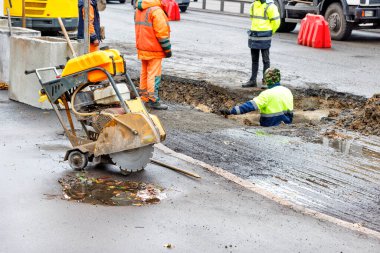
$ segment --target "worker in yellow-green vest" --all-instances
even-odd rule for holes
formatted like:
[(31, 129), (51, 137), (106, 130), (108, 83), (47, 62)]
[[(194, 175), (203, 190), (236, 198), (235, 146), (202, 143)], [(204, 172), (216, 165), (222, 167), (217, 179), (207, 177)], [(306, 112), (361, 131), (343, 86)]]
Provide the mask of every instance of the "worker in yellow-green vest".
[(265, 71), (264, 76), (264, 82), (268, 85), (268, 89), (262, 92), (256, 97), (252, 100), (245, 103), (239, 106), (232, 107), (232, 110), (220, 110), (221, 114), (226, 115), (234, 114), (235, 115), (240, 114), (244, 114), (252, 111), (259, 110), (261, 115), (260, 120), (260, 125), (265, 127), (274, 126), (280, 125), (282, 122), (286, 124), (291, 124), (293, 119), (293, 96), (291, 91), (287, 88), (280, 85), (281, 76), (279, 70), (274, 68), (270, 68)]
[(262, 56), (263, 66), (263, 74), (270, 66), (269, 49), (271, 46), (271, 41), (272, 37), (275, 33), (279, 27), (281, 22), (279, 12), (277, 6), (273, 2), (273, 0), (255, 0), (252, 4), (250, 10), (250, 17), (252, 21), (251, 29), (248, 32), (249, 37), (248, 41), (248, 45), (251, 50), (252, 66), (252, 74), (250, 79), (247, 83), (242, 85), (242, 88), (257, 87), (257, 77), (259, 65), (259, 61), (260, 51)]

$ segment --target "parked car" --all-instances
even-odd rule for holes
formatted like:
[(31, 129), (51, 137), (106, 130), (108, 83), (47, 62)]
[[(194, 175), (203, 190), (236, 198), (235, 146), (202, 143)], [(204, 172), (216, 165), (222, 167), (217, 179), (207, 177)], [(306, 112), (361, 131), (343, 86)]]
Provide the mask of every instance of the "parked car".
[[(122, 4), (123, 4), (127, 1), (125, 0), (114, 0), (117, 1)], [(111, 2), (113, 0), (107, 0), (107, 3)]]
[[(191, 0), (176, 0), (176, 1), (178, 4), (181, 11), (182, 12), (186, 12), (187, 8), (189, 7), (190, 1)], [(131, 0), (131, 5), (134, 5), (136, 0)], [(123, 0), (124, 2), (126, 1), (124, 0)]]
[(178, 4), (181, 11), (182, 12), (186, 12), (187, 8), (189, 7), (190, 1), (191, 0), (176, 0), (176, 1)]

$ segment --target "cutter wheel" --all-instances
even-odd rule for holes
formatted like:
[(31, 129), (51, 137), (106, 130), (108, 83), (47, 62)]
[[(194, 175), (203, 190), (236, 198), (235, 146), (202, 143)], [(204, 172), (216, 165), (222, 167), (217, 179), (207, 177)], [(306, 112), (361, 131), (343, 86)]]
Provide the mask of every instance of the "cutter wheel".
[(122, 174), (124, 175), (128, 175), (134, 172), (142, 171), (150, 161), (150, 158), (152, 158), (154, 149), (152, 145), (148, 145), (140, 148), (114, 153), (109, 155), (112, 161), (112, 163), (119, 167)]

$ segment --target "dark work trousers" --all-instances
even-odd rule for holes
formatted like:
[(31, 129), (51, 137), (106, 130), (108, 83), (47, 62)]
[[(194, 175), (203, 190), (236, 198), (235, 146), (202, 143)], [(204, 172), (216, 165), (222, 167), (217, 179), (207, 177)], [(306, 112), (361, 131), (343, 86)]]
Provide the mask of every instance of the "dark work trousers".
[(261, 52), (263, 64), (263, 75), (264, 77), (265, 70), (269, 68), (270, 67), (269, 48), (267, 49), (251, 49), (252, 67), (252, 74), (250, 80), (251, 81), (256, 82), (258, 72), (259, 64), (259, 60), (260, 50)]

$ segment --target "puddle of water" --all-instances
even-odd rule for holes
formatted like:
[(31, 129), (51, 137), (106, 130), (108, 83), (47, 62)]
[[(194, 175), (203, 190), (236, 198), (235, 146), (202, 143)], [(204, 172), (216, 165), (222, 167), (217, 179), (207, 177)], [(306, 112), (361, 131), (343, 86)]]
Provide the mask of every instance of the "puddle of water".
[(326, 137), (322, 137), (320, 141), (322, 145), (330, 147), (346, 155), (350, 155), (356, 157), (365, 157), (375, 162), (379, 162), (379, 170), (380, 168), (380, 146), (375, 144), (362, 142), (363, 141), (347, 138), (349, 139), (334, 139)]
[(86, 172), (81, 173), (77, 173), (74, 175), (68, 175), (58, 180), (62, 187), (64, 198), (68, 200), (74, 200), (80, 202), (92, 204), (96, 205), (97, 204), (115, 206), (140, 206), (148, 204), (156, 204), (166, 197), (162, 187), (153, 184), (141, 182), (133, 181), (120, 180), (109, 177), (89, 177)]

